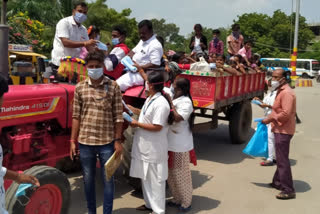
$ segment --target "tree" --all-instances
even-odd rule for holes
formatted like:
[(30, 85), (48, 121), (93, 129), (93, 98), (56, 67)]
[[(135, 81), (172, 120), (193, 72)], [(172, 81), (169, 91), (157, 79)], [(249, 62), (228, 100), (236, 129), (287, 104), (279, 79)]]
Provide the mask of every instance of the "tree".
[[(294, 25), (294, 21), (295, 13), (294, 13), (289, 16), (280, 10), (276, 10), (271, 17), (265, 14), (255, 13), (245, 14), (238, 16), (238, 20), (234, 20), (234, 23), (240, 24), (242, 34), (244, 35), (245, 39), (252, 39), (255, 43), (253, 51), (258, 53), (265, 57), (289, 57), (291, 53), (290, 52), (290, 48), (293, 41), (293, 33), (293, 29), (290, 24)], [(314, 34), (308, 27), (306, 23), (306, 19), (302, 16), (300, 16), (299, 23), (299, 36), (298, 49), (302, 50), (306, 49), (310, 41), (314, 38)]]

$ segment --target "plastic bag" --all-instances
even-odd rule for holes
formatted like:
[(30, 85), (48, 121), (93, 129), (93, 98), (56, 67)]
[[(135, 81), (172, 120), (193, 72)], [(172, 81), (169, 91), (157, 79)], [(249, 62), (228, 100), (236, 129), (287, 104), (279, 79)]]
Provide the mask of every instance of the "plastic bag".
[(132, 60), (129, 56), (125, 56), (121, 61), (122, 64), (129, 70), (135, 72), (137, 71), (137, 68), (132, 65), (134, 64)]
[(243, 151), (245, 154), (256, 157), (263, 157), (268, 158), (268, 130), (266, 125), (260, 122), (261, 123), (258, 123), (256, 132), (255, 133), (252, 137), (247, 145)]
[(190, 71), (196, 71), (209, 72), (211, 71), (210, 66), (205, 60), (203, 57), (201, 57), (199, 62), (194, 63), (190, 65)]

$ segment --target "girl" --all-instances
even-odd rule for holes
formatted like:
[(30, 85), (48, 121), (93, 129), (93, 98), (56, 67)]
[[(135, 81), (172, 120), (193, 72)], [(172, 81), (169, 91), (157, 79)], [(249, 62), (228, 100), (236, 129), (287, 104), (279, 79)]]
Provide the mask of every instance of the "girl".
[(169, 102), (166, 97), (162, 96), (162, 92), (164, 85), (164, 78), (162, 73), (153, 71), (148, 75), (147, 88), (149, 92), (149, 96), (141, 110), (131, 107), (130, 108), (135, 114), (139, 114), (139, 121), (134, 120), (130, 123), (132, 127), (138, 127), (134, 136), (132, 151), (132, 158), (130, 172), (130, 176), (142, 179), (142, 187), (145, 204), (137, 208), (137, 210), (152, 211), (157, 214), (165, 214), (165, 186), (168, 175), (168, 141), (167, 137), (168, 133), (168, 124), (172, 124), (173, 120), (173, 115), (170, 111), (170, 107)]
[[(193, 115), (193, 108), (192, 99), (190, 93), (190, 81), (184, 78), (178, 78), (173, 85), (174, 92), (172, 101), (170, 100), (174, 117), (174, 123), (170, 126), (168, 135), (169, 151), (169, 171), (168, 182), (170, 190), (173, 196), (173, 200), (168, 202), (168, 206), (178, 206), (180, 210), (185, 212), (191, 210), (192, 194), (192, 189), (193, 191), (191, 173), (189, 166), (190, 160), (190, 150), (194, 155), (193, 144), (193, 137), (191, 132)], [(196, 164), (195, 160), (193, 164)]]
[(203, 29), (201, 25), (202, 24), (196, 24), (194, 27), (195, 35), (191, 37), (191, 38), (190, 42), (189, 47), (192, 52), (192, 54), (190, 55), (194, 56), (198, 53), (202, 53), (208, 48), (207, 45), (207, 38), (203, 35), (202, 31)]

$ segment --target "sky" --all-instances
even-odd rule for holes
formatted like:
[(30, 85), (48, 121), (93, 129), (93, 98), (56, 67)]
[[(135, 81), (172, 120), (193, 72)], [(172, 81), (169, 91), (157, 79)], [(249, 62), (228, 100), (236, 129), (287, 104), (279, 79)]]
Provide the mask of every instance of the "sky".
[[(200, 23), (205, 27), (213, 28), (226, 27), (230, 27), (239, 14), (255, 12), (272, 15), (275, 10), (280, 9), (290, 15), (292, 8), (292, 1), (294, 1), (293, 11), (295, 8), (295, 4), (296, 0), (107, 0), (107, 4), (110, 8), (114, 8), (118, 11), (128, 8), (132, 9), (131, 17), (135, 17), (137, 21), (154, 18), (159, 19), (164, 18), (167, 23), (175, 23), (180, 29), (180, 34), (186, 35), (192, 32), (194, 24)], [(320, 0), (301, 0), (300, 6), (301, 4), (300, 13), (307, 18), (308, 23), (320, 22)]]

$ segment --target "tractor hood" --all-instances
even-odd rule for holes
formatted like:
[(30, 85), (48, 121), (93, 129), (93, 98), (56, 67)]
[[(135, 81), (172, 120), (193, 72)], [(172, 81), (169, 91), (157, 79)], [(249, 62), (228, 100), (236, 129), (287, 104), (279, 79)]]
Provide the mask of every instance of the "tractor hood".
[(68, 107), (72, 104), (73, 95), (75, 86), (64, 84), (38, 84), (36, 85), (14, 85), (9, 87), (9, 92), (4, 95), (4, 101), (1, 108), (0, 119), (0, 130), (3, 127), (16, 125), (26, 123), (40, 122), (48, 120), (56, 119), (64, 129), (69, 124), (68, 119), (71, 114), (71, 108)]

